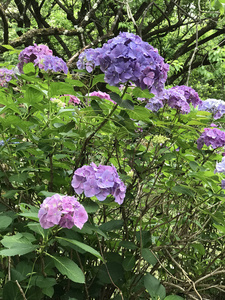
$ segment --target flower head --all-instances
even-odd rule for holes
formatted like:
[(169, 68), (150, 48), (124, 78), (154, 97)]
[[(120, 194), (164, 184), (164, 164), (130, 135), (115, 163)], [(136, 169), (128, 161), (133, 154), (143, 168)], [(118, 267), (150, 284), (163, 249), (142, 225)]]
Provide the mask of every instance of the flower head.
[(23, 65), (26, 63), (33, 62), (39, 57), (44, 55), (48, 55), (52, 56), (52, 50), (49, 49), (48, 46), (44, 45), (38, 45), (34, 44), (34, 46), (29, 46), (20, 52), (18, 59), (19, 59), (19, 63), (18, 66), (20, 73), (23, 73)]
[(207, 99), (200, 104), (198, 109), (201, 111), (207, 111), (212, 113), (215, 120), (218, 119), (220, 119), (225, 113), (225, 101), (216, 99)]
[(84, 208), (77, 200), (74, 196), (62, 196), (58, 194), (46, 198), (41, 205), (38, 214), (38, 216), (41, 226), (45, 229), (58, 225), (65, 228), (72, 228), (74, 225), (80, 229), (81, 229), (86, 221), (87, 221), (88, 217), (87, 213)]
[(84, 193), (86, 197), (91, 197), (96, 196), (98, 200), (102, 201), (106, 199), (106, 197), (110, 194), (114, 196), (117, 203), (122, 204), (125, 196), (126, 188), (124, 184), (119, 177), (116, 168), (113, 166), (109, 166), (101, 165), (97, 166), (93, 163), (89, 166), (86, 165), (76, 170), (73, 177), (72, 182), (72, 186), (77, 194)]
[(55, 72), (62, 72), (66, 74), (68, 73), (68, 68), (66, 64), (63, 60), (63, 59), (56, 56), (50, 55), (39, 55), (34, 61), (35, 66), (37, 66), (41, 69), (43, 69), (46, 71), (51, 70)]
[(216, 166), (215, 173), (219, 172), (217, 173), (225, 173), (225, 155), (224, 157), (223, 155), (222, 160), (220, 163), (216, 163)]
[(95, 49), (88, 49), (81, 53), (77, 65), (80, 70), (86, 68), (88, 72), (92, 71), (96, 66), (100, 66), (100, 68), (105, 75), (105, 81), (111, 85), (117, 86), (121, 83), (126, 83), (131, 81), (143, 89), (148, 89), (153, 93), (157, 95), (163, 91), (164, 85), (167, 78), (167, 73), (169, 69), (169, 65), (165, 63), (163, 58), (159, 55), (157, 50), (147, 43), (143, 41), (140, 37), (131, 33), (123, 32), (116, 37), (104, 44), (102, 48)]
[(219, 147), (223, 147), (225, 144), (225, 132), (220, 130), (216, 128), (205, 128), (203, 133), (201, 135), (197, 141), (197, 145), (198, 149), (201, 149), (205, 143), (206, 146), (210, 146), (211, 145), (213, 149), (215, 149)]
[(0, 68), (0, 86), (5, 87), (9, 86), (8, 85), (7, 83), (15, 76), (15, 74), (13, 70), (10, 70), (6, 68)]

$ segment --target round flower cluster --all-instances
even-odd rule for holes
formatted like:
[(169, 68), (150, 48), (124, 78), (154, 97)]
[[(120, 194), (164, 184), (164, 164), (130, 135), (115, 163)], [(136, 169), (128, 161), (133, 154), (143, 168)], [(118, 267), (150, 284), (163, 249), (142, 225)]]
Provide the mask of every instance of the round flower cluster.
[(13, 70), (10, 70), (6, 68), (0, 68), (0, 86), (5, 87), (7, 87), (7, 83), (11, 80), (14, 75), (15, 77), (15, 74)]
[(142, 89), (147, 89), (156, 95), (160, 94), (163, 90), (169, 68), (168, 64), (164, 63), (164, 59), (158, 54), (158, 50), (154, 48), (148, 43), (143, 41), (140, 37), (131, 33), (123, 32), (116, 37), (104, 44), (102, 48), (84, 50), (79, 57), (77, 65), (79, 69), (85, 69), (89, 72), (91, 72), (95, 66), (100, 66), (101, 71), (105, 73), (105, 81), (111, 85), (115, 86), (119, 86), (120, 83), (126, 83), (131, 81)]
[(186, 101), (190, 104), (191, 102), (193, 106), (196, 107), (197, 105), (201, 105), (202, 101), (199, 97), (198, 93), (192, 88), (187, 86), (181, 85), (183, 86), (178, 86), (173, 88), (175, 89), (179, 89), (179, 91), (183, 91), (184, 93), (184, 97), (185, 95)]
[(221, 159), (223, 160), (219, 163), (216, 163), (216, 166), (215, 173), (219, 172), (217, 173), (225, 173), (225, 156)]
[(212, 113), (215, 120), (216, 119), (220, 119), (225, 113), (225, 101), (221, 100), (213, 99), (208, 99), (204, 101), (200, 104), (198, 109), (201, 111), (207, 111)]
[(54, 71), (55, 72), (63, 72), (66, 74), (68, 73), (68, 69), (66, 63), (62, 60), (64, 59), (52, 55), (52, 50), (49, 49), (48, 46), (44, 45), (38, 45), (34, 44), (34, 46), (29, 46), (22, 50), (20, 54), (19, 55), (19, 61), (18, 68), (21, 74), (22, 72), (23, 74), (23, 65), (30, 62), (34, 63), (34, 65), (39, 67), (40, 69), (44, 69), (45, 71), (50, 70)]
[(197, 141), (197, 145), (198, 149), (201, 149), (205, 143), (206, 146), (210, 146), (211, 145), (213, 149), (215, 149), (219, 147), (223, 147), (225, 144), (225, 132), (220, 130), (216, 128), (205, 128), (203, 133), (201, 135)]
[(74, 225), (80, 229), (82, 228), (84, 224), (88, 219), (88, 215), (84, 207), (77, 200), (74, 196), (62, 196), (58, 194), (46, 198), (40, 206), (40, 209), (38, 213), (38, 217), (40, 222), (41, 227), (45, 229), (58, 225), (62, 227), (71, 229)]
[(18, 59), (19, 59), (19, 63), (18, 66), (20, 73), (23, 73), (23, 66), (25, 63), (34, 62), (39, 56), (48, 55), (52, 55), (52, 50), (49, 49), (48, 46), (44, 45), (38, 45), (34, 44), (34, 46), (29, 46), (20, 52)]
[(79, 59), (77, 63), (78, 70), (79, 69), (86, 69), (90, 74), (96, 66), (99, 66), (99, 60), (98, 58), (101, 52), (101, 48), (98, 48), (94, 49), (90, 48), (85, 50), (79, 55)]
[(104, 92), (99, 91), (96, 91), (89, 93), (89, 96), (94, 96), (98, 97), (102, 99), (105, 99), (110, 101), (114, 104), (116, 104), (116, 102), (111, 99), (109, 94), (108, 94)]
[(38, 56), (34, 61), (35, 66), (37, 66), (41, 69), (43, 69), (46, 71), (51, 70), (55, 72), (64, 72), (66, 75), (68, 72), (68, 68), (66, 64), (63, 60), (63, 59), (56, 56), (50, 55), (40, 55), (42, 56)]
[(106, 199), (106, 197), (110, 194), (115, 197), (115, 201), (119, 204), (122, 204), (125, 197), (126, 187), (119, 177), (116, 169), (113, 165), (109, 166), (101, 165), (97, 166), (93, 163), (90, 165), (85, 165), (75, 171), (72, 181), (72, 186), (77, 194), (84, 192), (86, 197), (91, 197), (96, 196), (98, 200), (102, 201)]
[(199, 97), (196, 91), (193, 89), (189, 87), (183, 86), (177, 86), (163, 91), (162, 95), (158, 96), (156, 96), (150, 99), (145, 107), (154, 112), (158, 111), (158, 110), (166, 104), (172, 108), (176, 109), (182, 113), (182, 114), (186, 114), (190, 112), (190, 102), (195, 107), (201, 103), (202, 102)]

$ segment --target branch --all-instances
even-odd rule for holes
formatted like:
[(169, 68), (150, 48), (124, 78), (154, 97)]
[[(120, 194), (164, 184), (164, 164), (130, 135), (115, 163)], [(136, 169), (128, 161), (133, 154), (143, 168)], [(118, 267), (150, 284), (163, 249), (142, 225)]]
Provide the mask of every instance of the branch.
[[(79, 31), (76, 29), (70, 30), (66, 30), (63, 28), (58, 28), (50, 27), (48, 28), (44, 28), (32, 29), (27, 32), (18, 38), (8, 43), (10, 45), (15, 48), (22, 45), (27, 42), (30, 38), (36, 37), (41, 37), (45, 36), (47, 37), (52, 35), (55, 36), (60, 35), (71, 36), (75, 36), (79, 34)], [(0, 46), (0, 53), (7, 51), (5, 48)]]
[(0, 5), (0, 16), (2, 19), (4, 32), (3, 34), (3, 38), (4, 44), (8, 44), (9, 33), (8, 30), (8, 24), (4, 9), (3, 8), (1, 4)]

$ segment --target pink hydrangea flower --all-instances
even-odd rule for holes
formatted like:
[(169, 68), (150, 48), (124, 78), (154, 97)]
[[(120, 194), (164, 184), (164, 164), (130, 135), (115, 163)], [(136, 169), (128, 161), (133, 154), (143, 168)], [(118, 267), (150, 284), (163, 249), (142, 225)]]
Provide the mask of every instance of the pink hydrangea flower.
[(40, 209), (38, 213), (38, 216), (41, 227), (47, 229), (56, 225), (69, 229), (73, 227), (74, 225), (81, 230), (84, 224), (88, 219), (88, 215), (85, 209), (82, 204), (80, 204), (74, 196), (62, 196), (58, 194), (54, 195), (46, 198), (40, 206)]

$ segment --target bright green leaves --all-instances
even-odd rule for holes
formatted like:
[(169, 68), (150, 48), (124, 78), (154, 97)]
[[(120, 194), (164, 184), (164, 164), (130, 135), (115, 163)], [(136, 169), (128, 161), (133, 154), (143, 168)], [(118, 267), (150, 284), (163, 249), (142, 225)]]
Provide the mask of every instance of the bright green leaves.
[(225, 5), (225, 1), (223, 0), (211, 0), (211, 1), (212, 8), (213, 6), (215, 10), (219, 10), (221, 15), (224, 15)]
[(32, 242), (34, 242), (36, 240), (34, 236), (28, 233), (18, 233), (12, 236), (5, 236), (1, 241), (2, 245), (6, 248), (2, 250), (0, 250), (0, 255), (4, 256), (8, 256), (23, 255), (33, 251), (36, 249), (37, 249), (38, 245), (33, 245)]

